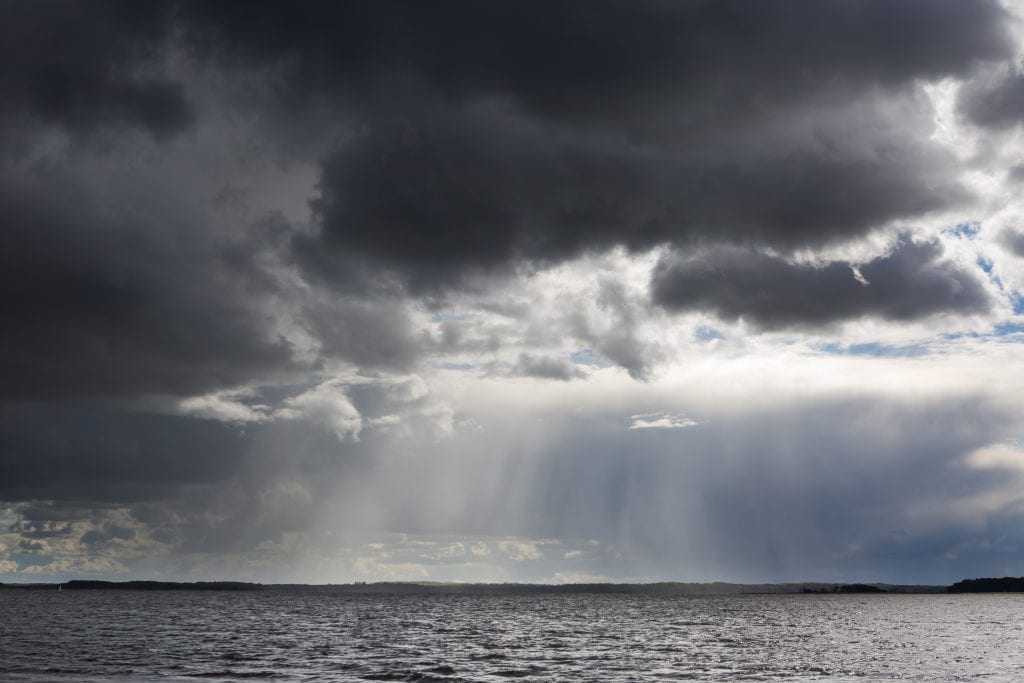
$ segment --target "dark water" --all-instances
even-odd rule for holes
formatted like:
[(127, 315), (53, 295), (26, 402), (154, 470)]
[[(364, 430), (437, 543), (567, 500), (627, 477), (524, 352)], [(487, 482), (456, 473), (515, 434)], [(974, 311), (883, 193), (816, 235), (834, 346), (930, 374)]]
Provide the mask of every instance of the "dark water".
[(605, 595), (507, 596), (342, 595), (325, 592), (220, 592), (36, 591), (0, 590), (0, 681), (271, 680), (292, 681), (431, 680), (498, 681), (521, 680), (825, 680), (837, 678), (935, 680), (1024, 680), (1024, 596), (1016, 595), (780, 595), (712, 597), (661, 597)]

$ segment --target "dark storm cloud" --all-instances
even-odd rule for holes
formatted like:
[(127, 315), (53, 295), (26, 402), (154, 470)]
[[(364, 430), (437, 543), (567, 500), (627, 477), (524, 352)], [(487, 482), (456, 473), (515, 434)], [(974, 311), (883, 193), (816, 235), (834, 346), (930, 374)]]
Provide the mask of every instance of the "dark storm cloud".
[[(173, 196), (161, 197), (151, 187), (140, 193), (129, 189), (98, 192), (86, 176), (91, 168), (50, 165), (31, 167), (13, 164), (0, 169), (0, 209), (6, 225), (0, 238), (0, 308), (5, 328), (0, 340), (0, 398), (59, 398), (129, 396), (150, 393), (188, 395), (247, 382), (291, 365), (291, 348), (270, 333), (258, 308), (263, 298), (247, 288), (252, 262), (229, 264), (227, 245), (222, 249), (202, 213), (175, 204)], [(110, 184), (125, 183), (125, 178), (114, 178)]]
[(81, 2), (73, 0), (45, 0), (38, 2), (4, 2), (0, 8), (0, 90), (4, 99), (4, 118), (21, 116), (33, 121), (59, 125), (70, 132), (88, 134), (104, 127), (117, 130), (127, 126), (142, 128), (158, 139), (165, 139), (193, 124), (194, 114), (185, 97), (183, 85), (163, 74), (162, 51), (173, 25), (171, 7), (165, 2)]
[(995, 73), (969, 81), (962, 87), (958, 95), (958, 109), (967, 120), (978, 126), (997, 129), (1006, 129), (1019, 124), (1024, 116), (1024, 74), (1016, 67), (1009, 67)]
[(764, 328), (824, 325), (846, 319), (870, 315), (897, 321), (908, 321), (943, 312), (966, 314), (986, 312), (991, 302), (978, 277), (942, 259), (943, 251), (939, 243), (903, 241), (892, 253), (859, 266), (856, 270), (849, 263), (833, 262), (820, 267), (794, 264), (781, 258), (742, 248), (719, 248), (687, 255), (677, 254), (662, 261), (652, 277), (652, 295), (655, 302), (673, 311), (698, 310), (712, 312), (725, 319), (746, 319)]
[(179, 2), (36, 3), (6, 6), (9, 60), (1, 83), (15, 109), (77, 132), (101, 126), (139, 126), (164, 139), (193, 120), (181, 83), (169, 79), (163, 66), (172, 52), (193, 57), (192, 68), (251, 74), (263, 68), (266, 91), (288, 115), (276, 120), (282, 140), (309, 123), (302, 112), (325, 107), (356, 134), (325, 160), (318, 209), (321, 232), (296, 243), (301, 262), (351, 280), (345, 265), (323, 253), (365, 257), (398, 270), (414, 289), (459, 283), (465, 271), (489, 272), (522, 260), (547, 262), (618, 244), (639, 250), (663, 242), (752, 240), (793, 247), (851, 238), (888, 221), (942, 207), (964, 196), (945, 157), (927, 140), (927, 105), (913, 102), (917, 82), (967, 74), (980, 62), (1006, 58), (1011, 50), (1006, 13), (997, 2), (762, 2), (530, 3), (211, 3)]
[(466, 268), (489, 269), (503, 267), (516, 256), (560, 258), (574, 254), (590, 242), (603, 247), (625, 238), (642, 223), (656, 221), (667, 209), (659, 204), (657, 159), (650, 165), (627, 150), (604, 150), (548, 135), (545, 131), (500, 112), (468, 113), (436, 111), (423, 115), (428, 120), (397, 125), (356, 138), (326, 162), (316, 207), (324, 229), (311, 247), (342, 251), (353, 250), (408, 272), (414, 287), (445, 281), (456, 281)]
[[(696, 3), (587, 5), (453, 4), (438, 12), (400, 3), (363, 7), (355, 19), (310, 5), (294, 14), (248, 13), (234, 24), (225, 5), (192, 21), (214, 28), (218, 53), (286, 66), (289, 93), (297, 99), (338, 96), (355, 119), (357, 134), (325, 161), (317, 204), (322, 233), (298, 245), (305, 261), (325, 265), (321, 252), (361, 254), (401, 272), (415, 290), (459, 283), (466, 272), (488, 272), (522, 261), (555, 261), (618, 244), (639, 250), (663, 242), (754, 240), (789, 248), (856, 237), (891, 220), (941, 208), (967, 196), (955, 180), (955, 162), (929, 141), (930, 107), (914, 90), (919, 80), (965, 74), (981, 60), (1005, 57), (1010, 49), (1003, 12), (995, 3)], [(339, 25), (340, 35), (320, 29)], [(343, 38), (357, 26), (361, 35)]]
[(704, 117), (763, 112), (765, 107), (838, 88), (899, 87), (912, 79), (964, 74), (980, 60), (1006, 57), (1011, 51), (1006, 12), (994, 1), (966, 3), (949, 0), (778, 2), (696, 0), (687, 2), (501, 3), (452, 2), (436, 5), (411, 2), (309, 3), (184, 2), (178, 17), (191, 31), (191, 47), (226, 64), (284, 65), (288, 79), (282, 82), (282, 94), (303, 99), (319, 96), (364, 97), (380, 95), (390, 82), (411, 82), (447, 98), (507, 97), (541, 116), (576, 123), (589, 120), (621, 122), (623, 118), (646, 119), (663, 106), (686, 102)]
[[(267, 88), (294, 112), (280, 127), (302, 127), (306, 104), (325, 106), (354, 127), (348, 142), (325, 149), (316, 212), (320, 231), (297, 239), (254, 236), (284, 260), (287, 248), (305, 269), (348, 295), (330, 304), (307, 303), (298, 318), (328, 355), (380, 367), (407, 367), (418, 351), (407, 319), (384, 312), (391, 303), (365, 297), (367, 274), (384, 264), (416, 290), (459, 283), (468, 271), (488, 276), (523, 260), (544, 264), (619, 244), (639, 250), (662, 242), (755, 241), (790, 247), (851, 238), (896, 217), (912, 216), (963, 197), (946, 156), (926, 140), (929, 107), (914, 91), (917, 80), (967, 73), (977, 62), (1006, 56), (1005, 14), (995, 2), (787, 3), (732, 2), (548, 4), (286, 3), (9, 3), (3, 7), (4, 59), (0, 83), (11, 113), (87, 135), (96, 129), (142, 128), (163, 139), (193, 120), (185, 95), (192, 69), (222, 70), (226, 76), (266, 68)], [(90, 166), (54, 159), (48, 169), (10, 162), (0, 178), (0, 206), (8, 226), (3, 235), (3, 397), (189, 395), (242, 384), (289, 367), (293, 350), (271, 331), (266, 304), (295, 295), (251, 288), (275, 288), (255, 264), (258, 256), (243, 237), (228, 249), (212, 243), (201, 216), (180, 216), (172, 200), (153, 201), (178, 185), (172, 174), (133, 184), (120, 177), (89, 185)], [(172, 52), (191, 57), (178, 84), (164, 67)], [(627, 338), (606, 352), (638, 369)]]
[(116, 409), (68, 407), (49, 404), (0, 405), (0, 500), (129, 501), (160, 499), (177, 494), (184, 486), (224, 481), (242, 469), (244, 455), (251, 443), (251, 435), (241, 433), (237, 427), (213, 421), (121, 411)]
[[(605, 249), (618, 244), (641, 250), (665, 242), (752, 239), (783, 245), (816, 244), (853, 236), (895, 217), (915, 215), (965, 197), (965, 193), (945, 173), (953, 160), (913, 136), (914, 120), (898, 126), (863, 111), (871, 126), (843, 117), (811, 115), (815, 139), (784, 142), (760, 139), (677, 149), (637, 146), (599, 136), (574, 133), (525, 120), (499, 108), (486, 106), (470, 110), (423, 111), (420, 121), (385, 125), (348, 143), (326, 162), (316, 205), (323, 229), (320, 235), (299, 243), (299, 253), (314, 253), (313, 263), (321, 250), (361, 253), (406, 272), (413, 289), (457, 283), (464, 272), (486, 272), (521, 259), (543, 262), (568, 258), (590, 249)], [(781, 138), (796, 133), (767, 127), (763, 134)]]
[(138, 125), (163, 138), (188, 126), (194, 118), (181, 84), (169, 76), (165, 67), (169, 51), (179, 51), (228, 69), (270, 67), (277, 70), (272, 89), (298, 115), (305, 106), (327, 99), (342, 110), (366, 114), (371, 106), (404, 108), (411, 93), (431, 93), (451, 102), (503, 97), (541, 118), (572, 124), (610, 126), (634, 134), (659, 136), (667, 124), (673, 136), (697, 138), (727, 118), (748, 118), (808, 98), (847, 99), (851, 93), (877, 88), (896, 90), (915, 80), (965, 74), (979, 62), (1007, 57), (1012, 52), (1006, 13), (995, 0), (972, 2), (908, 0), (849, 3), (839, 1), (762, 3), (750, 0), (622, 3), (497, 3), (335, 2), (275, 3), (165, 1), (154, 2), (49, 0), (35, 3), (7, 3), (2, 10), (4, 65), (0, 79), (9, 107), (78, 132), (101, 126)]

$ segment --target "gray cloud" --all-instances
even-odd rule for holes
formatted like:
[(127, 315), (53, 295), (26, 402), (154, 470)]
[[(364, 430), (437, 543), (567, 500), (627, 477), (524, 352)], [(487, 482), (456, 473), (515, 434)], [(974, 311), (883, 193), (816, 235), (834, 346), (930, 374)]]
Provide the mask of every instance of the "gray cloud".
[(628, 296), (623, 286), (619, 283), (607, 281), (602, 284), (599, 304), (610, 317), (610, 326), (605, 330), (598, 332), (583, 326), (578, 331), (583, 340), (592, 344), (598, 352), (613, 362), (625, 368), (634, 379), (642, 380), (648, 377), (651, 364), (661, 359), (662, 355), (658, 347), (640, 339), (636, 332), (638, 319), (641, 315), (640, 304)]
[(178, 494), (184, 486), (226, 481), (241, 470), (246, 452), (251, 448), (252, 434), (242, 434), (237, 427), (214, 421), (122, 411), (115, 408), (87, 408), (42, 404), (4, 404), (0, 409), (0, 500), (50, 499), (67, 501), (120, 502), (159, 499)]
[(1024, 116), (1024, 76), (1017, 67), (1004, 67), (1003, 69), (969, 81), (962, 86), (958, 96), (958, 112), (975, 125), (997, 129), (1005, 129), (1019, 124)]
[(108, 543), (113, 540), (128, 540), (134, 538), (136, 533), (134, 529), (122, 527), (112, 524), (106, 524), (101, 528), (88, 531), (83, 534), (78, 541), (84, 545), (89, 546)]
[(1024, 232), (1012, 230), (1005, 230), (1000, 236), (1000, 243), (1017, 256), (1024, 258)]
[[(87, 136), (102, 128), (140, 127), (165, 140), (193, 120), (183, 94), (197, 75), (180, 66), (180, 84), (166, 74), (168, 49), (196, 58), (190, 68), (236, 73), (279, 67), (283, 82), (266, 75), (268, 89), (301, 110), (305, 102), (322, 102), (354, 127), (352, 138), (324, 154), (314, 232), (253, 226), (248, 234), (224, 235), (194, 197), (174, 196), (174, 172), (139, 181), (127, 170), (91, 184), (88, 160), (53, 158), (43, 164), (8, 160), (0, 178), (0, 206), (10, 222), (3, 239), (3, 314), (12, 332), (0, 344), (6, 398), (126, 396), (148, 393), (187, 395), (263, 380), (304, 366), (269, 320), (276, 305), (311, 336), (319, 354), (374, 367), (409, 368), (421, 349), (398, 298), (402, 282), (419, 292), (464, 283), (467, 273), (491, 277), (524, 260), (544, 264), (621, 244), (640, 250), (666, 241), (681, 245), (753, 240), (787, 248), (847, 239), (894, 219), (936, 209), (963, 197), (946, 155), (925, 138), (931, 109), (915, 88), (918, 80), (967, 73), (980, 61), (1001, 58), (1007, 49), (1004, 12), (993, 2), (889, 3), (815, 3), (811, 8), (753, 3), (594, 4), (580, 24), (573, 4), (550, 4), (540, 13), (548, 30), (534, 30), (539, 10), (514, 4), (481, 7), (469, 2), (428, 10), (413, 3), (265, 5), (106, 2), (88, 8), (59, 2), (47, 7), (6, 6), (11, 68), (0, 81), (15, 111)], [(265, 254), (286, 267), (293, 258), (315, 287), (330, 286), (330, 296), (287, 290), (264, 270)], [(628, 329), (598, 350), (642, 377), (643, 365)], [(881, 24), (900, 38), (898, 51), (876, 33)], [(103, 154), (125, 159), (135, 151), (116, 145)], [(279, 125), (302, 127), (297, 115)]]
[(333, 296), (324, 301), (307, 303), (302, 309), (303, 319), (321, 346), (320, 353), (326, 358), (340, 358), (368, 368), (409, 369), (421, 355), (421, 343), (404, 308), (404, 301), (396, 297), (367, 295), (361, 296)]
[(23, 117), (23, 123), (40, 122), (60, 126), (72, 133), (90, 135), (103, 129), (141, 128), (158, 139), (165, 139), (191, 126), (195, 115), (185, 97), (183, 85), (164, 74), (162, 48), (173, 29), (172, 5), (164, 2), (140, 3), (109, 1), (90, 3), (59, 0), (37, 3), (4, 3), (0, 10), (0, 59), (5, 65), (0, 71), (0, 89), (5, 97), (5, 117)]
[(786, 246), (823, 243), (858, 235), (890, 220), (940, 208), (967, 195), (948, 174), (952, 160), (911, 131), (923, 114), (913, 98), (900, 101), (906, 120), (896, 124), (871, 107), (794, 115), (815, 134), (809, 138), (791, 123), (768, 123), (741, 140), (653, 148), (554, 128), (493, 107), (425, 112), (419, 121), (380, 126), (346, 144), (326, 162), (316, 207), (322, 228), (320, 235), (299, 242), (299, 253), (327, 250), (360, 253), (407, 274), (413, 289), (459, 283), (463, 273), (494, 271), (520, 259), (548, 262), (619, 244), (641, 250), (663, 242), (688, 243), (707, 240), (756, 240)]
[(744, 0), (713, 2), (698, 0), (678, 3), (590, 3), (583, 11), (573, 2), (531, 4), (455, 2), (429, 8), (413, 2), (265, 4), (181, 2), (179, 20), (192, 31), (189, 45), (199, 53), (225, 64), (284, 65), (280, 94), (304, 103), (320, 94), (358, 101), (386, 95), (381, 89), (398, 82), (455, 100), (505, 96), (545, 119), (634, 125), (665, 110), (690, 109), (683, 126), (723, 116), (763, 114), (766, 107), (841, 90), (898, 88), (913, 80), (965, 74), (980, 61), (1005, 58), (1013, 51), (1005, 12), (997, 2), (871, 1), (851, 5), (842, 1), (761, 3)]
[(513, 370), (513, 375), (524, 377), (529, 377), (567, 381), (585, 378), (586, 374), (582, 369), (563, 358), (527, 353), (521, 353)]
[(914, 242), (904, 241), (891, 253), (854, 268), (850, 263), (833, 262), (820, 267), (794, 264), (781, 258), (742, 248), (720, 248), (689, 254), (678, 253), (662, 261), (652, 278), (652, 297), (655, 302), (671, 310), (705, 310), (727, 319), (745, 319), (765, 328), (821, 325), (864, 316), (874, 316), (890, 320), (907, 321), (945, 312), (968, 314), (986, 312), (992, 304), (978, 277), (942, 259), (942, 247), (936, 242)]
[(1011, 167), (1007, 172), (1007, 179), (1012, 182), (1017, 183), (1024, 181), (1024, 165), (1018, 164)]
[(8, 221), (0, 239), (0, 286), (4, 293), (0, 306), (7, 330), (0, 342), (0, 367), (5, 378), (0, 394), (5, 398), (124, 396), (152, 393), (187, 395), (247, 382), (293, 365), (288, 343), (273, 337), (260, 309), (266, 298), (249, 288), (249, 273), (258, 270), (254, 262), (229, 264), (227, 243), (209, 225), (203, 211), (189, 198), (176, 205), (172, 196), (160, 197), (157, 188), (136, 189), (116, 186), (127, 181), (123, 176), (110, 177), (110, 191), (96, 191), (90, 181), (74, 173), (89, 173), (89, 165), (64, 167), (11, 165), (0, 169), (0, 209)]
[[(872, 2), (764, 3), (738, 2), (590, 3), (583, 13), (573, 2), (544, 5), (451, 3), (442, 8), (406, 3), (259, 5), (182, 3), (178, 15), (189, 51), (216, 68), (275, 68), (270, 94), (294, 112), (327, 106), (354, 132), (324, 163), (317, 205), (322, 231), (296, 244), (303, 261), (346, 281), (349, 269), (328, 254), (361, 255), (397, 271), (416, 291), (460, 284), (467, 273), (490, 273), (522, 260), (550, 262), (618, 244), (640, 249), (665, 241), (754, 240), (790, 247), (846, 239), (890, 221), (946, 206), (965, 195), (955, 180), (954, 163), (928, 139), (931, 115), (915, 91), (920, 81), (967, 74), (983, 62), (1004, 59), (1012, 52), (1007, 15), (997, 2)], [(298, 113), (282, 127), (304, 125)]]

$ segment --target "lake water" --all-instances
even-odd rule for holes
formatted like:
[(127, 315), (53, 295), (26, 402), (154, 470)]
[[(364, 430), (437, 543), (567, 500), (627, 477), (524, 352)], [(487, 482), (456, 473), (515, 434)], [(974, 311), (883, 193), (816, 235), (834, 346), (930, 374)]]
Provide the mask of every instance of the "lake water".
[(407, 680), (412, 681), (606, 680), (827, 680), (844, 678), (878, 680), (1024, 680), (1024, 595), (750, 595), (715, 597), (661, 597), (626, 595), (465, 596), (451, 595), (356, 595), (325, 592), (174, 592), (0, 590), (0, 681), (272, 680), (289, 681)]

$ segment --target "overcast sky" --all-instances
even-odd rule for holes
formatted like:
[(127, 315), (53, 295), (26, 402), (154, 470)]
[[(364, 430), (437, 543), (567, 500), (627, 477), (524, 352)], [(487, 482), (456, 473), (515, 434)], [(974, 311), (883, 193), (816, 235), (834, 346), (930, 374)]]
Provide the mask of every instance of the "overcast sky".
[(992, 0), (731, 0), (660, 2), (170, 2), (27, 0), (0, 3), (0, 581), (128, 578), (329, 582), (393, 580), (579, 581), (593, 580), (950, 582), (964, 577), (1024, 575), (1024, 29), (1019, 8)]

